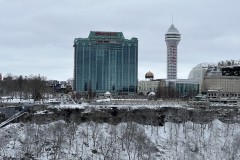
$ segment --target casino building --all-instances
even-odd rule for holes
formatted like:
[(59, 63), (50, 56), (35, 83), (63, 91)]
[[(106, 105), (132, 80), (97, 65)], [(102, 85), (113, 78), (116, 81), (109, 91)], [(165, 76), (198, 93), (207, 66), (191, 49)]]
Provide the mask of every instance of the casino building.
[(138, 72), (138, 38), (125, 39), (122, 32), (111, 32), (91, 31), (88, 38), (75, 38), (73, 48), (74, 46), (74, 90), (81, 92), (87, 92), (90, 88), (98, 94), (102, 94), (108, 91), (114, 94), (127, 94), (125, 95), (133, 94), (137, 92)]

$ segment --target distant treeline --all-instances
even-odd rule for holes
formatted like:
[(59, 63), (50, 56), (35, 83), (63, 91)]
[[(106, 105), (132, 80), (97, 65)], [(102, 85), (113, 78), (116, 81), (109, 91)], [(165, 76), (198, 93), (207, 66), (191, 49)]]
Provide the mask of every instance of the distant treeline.
[(5, 96), (18, 97), (22, 99), (29, 99), (31, 98), (35, 100), (39, 100), (43, 98), (45, 94), (52, 93), (52, 89), (47, 86), (47, 82), (45, 77), (35, 76), (23, 77), (22, 75), (18, 76), (13, 76), (10, 74), (9, 73), (6, 77), (5, 76), (1, 82), (0, 80), (0, 96)]

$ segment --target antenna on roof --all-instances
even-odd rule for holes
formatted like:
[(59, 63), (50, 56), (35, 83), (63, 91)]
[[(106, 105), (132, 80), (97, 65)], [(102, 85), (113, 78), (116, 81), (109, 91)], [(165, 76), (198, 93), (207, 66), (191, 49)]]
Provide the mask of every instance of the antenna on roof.
[(172, 25), (173, 23), (173, 14), (172, 16)]

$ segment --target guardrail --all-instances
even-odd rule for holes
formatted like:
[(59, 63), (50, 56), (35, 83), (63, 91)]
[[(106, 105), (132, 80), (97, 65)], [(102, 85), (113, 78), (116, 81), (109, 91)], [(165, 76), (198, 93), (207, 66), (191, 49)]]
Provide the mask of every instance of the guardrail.
[(28, 112), (21, 111), (17, 113), (12, 116), (5, 121), (0, 124), (0, 128), (4, 127), (6, 125), (12, 121), (15, 120), (20, 117), (26, 113)]

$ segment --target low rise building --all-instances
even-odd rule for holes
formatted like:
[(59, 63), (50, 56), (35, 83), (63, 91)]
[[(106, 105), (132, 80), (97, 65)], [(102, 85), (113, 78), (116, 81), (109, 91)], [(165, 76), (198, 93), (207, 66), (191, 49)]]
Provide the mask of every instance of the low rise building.
[(156, 92), (160, 83), (160, 82), (155, 80), (151, 81), (146, 81), (142, 80), (144, 81), (139, 81), (138, 84), (138, 94), (148, 95), (149, 93), (153, 91), (154, 92)]
[(190, 73), (188, 78), (191, 79), (199, 80), (200, 84), (200, 93), (206, 94), (209, 99), (220, 98), (235, 98), (240, 97), (240, 69), (239, 62), (237, 63), (228, 61), (224, 62), (222, 62), (224, 61), (220, 62), (216, 65), (214, 64), (202, 63), (193, 68)]
[(219, 98), (223, 97), (228, 98), (235, 98), (240, 97), (240, 67), (236, 66), (215, 66), (214, 69), (210, 70), (207, 71), (204, 78), (204, 91), (202, 92), (207, 93), (207, 94), (209, 98)]
[(145, 75), (145, 80), (138, 81), (138, 94), (148, 95), (151, 92), (156, 92), (159, 86), (160, 84), (160, 86), (164, 86), (165, 84), (165, 82), (159, 79), (157, 80), (154, 79), (154, 75), (153, 73), (149, 71), (149, 73), (148, 71)]
[[(151, 92), (156, 92), (160, 91), (163, 94), (169, 94), (170, 90), (171, 90), (172, 93), (173, 91), (175, 96), (176, 94), (176, 98), (191, 97), (196, 96), (199, 92), (200, 80), (194, 79), (155, 79), (157, 80), (152, 79), (150, 80), (146, 79), (146, 80), (138, 82), (138, 94), (148, 95)], [(146, 76), (144, 77), (147, 77), (147, 73)]]
[(194, 79), (177, 79), (176, 82), (176, 92), (177, 92), (179, 97), (181, 98), (190, 97), (196, 97), (194, 96), (198, 95), (200, 86), (200, 80)]
[(207, 93), (208, 97), (213, 98), (218, 98), (219, 96), (224, 97), (240, 97), (240, 77), (238, 76), (211, 76), (207, 75), (204, 79), (204, 92)]

